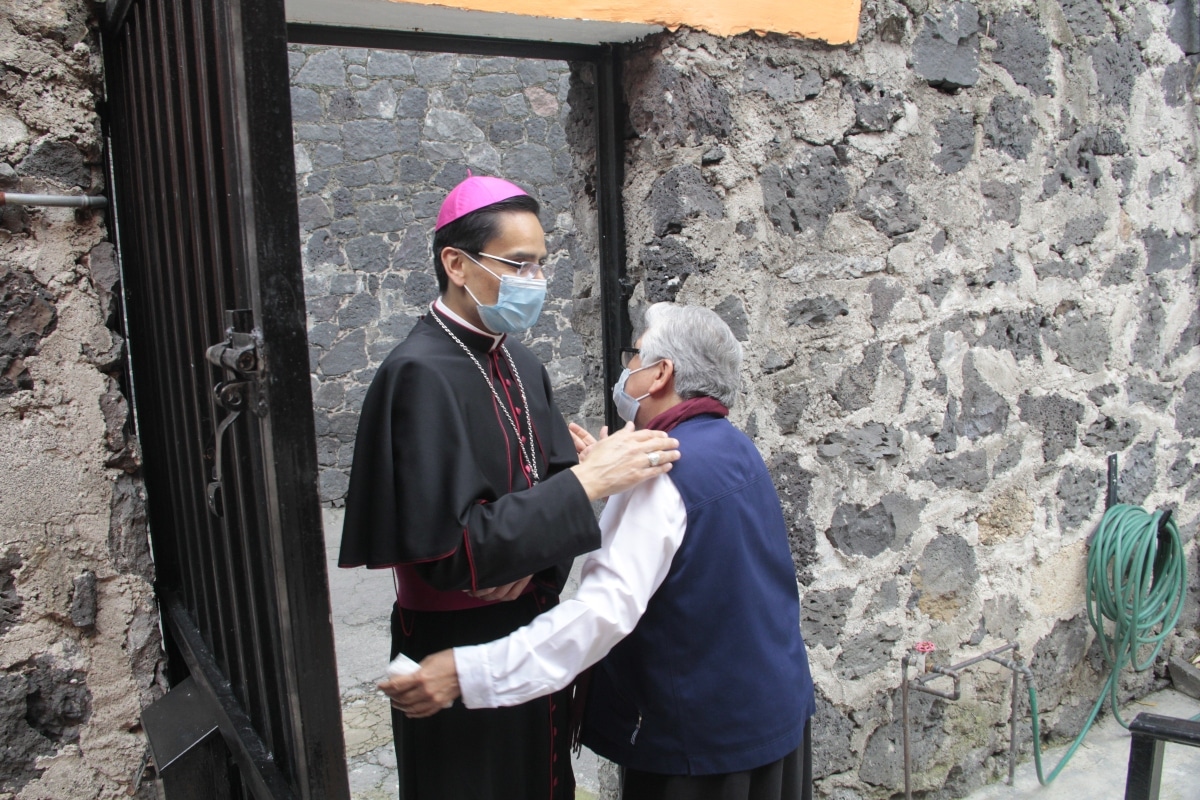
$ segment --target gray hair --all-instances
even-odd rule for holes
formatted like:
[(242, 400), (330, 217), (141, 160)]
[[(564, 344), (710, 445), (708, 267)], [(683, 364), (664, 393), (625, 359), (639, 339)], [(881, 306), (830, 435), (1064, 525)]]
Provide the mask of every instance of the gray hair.
[(644, 366), (660, 359), (671, 360), (674, 368), (675, 392), (685, 399), (704, 396), (712, 397), (728, 407), (733, 406), (740, 384), (742, 348), (726, 323), (712, 310), (699, 306), (685, 306), (661, 301), (649, 307), (644, 314), (644, 331), (641, 342), (641, 361)]

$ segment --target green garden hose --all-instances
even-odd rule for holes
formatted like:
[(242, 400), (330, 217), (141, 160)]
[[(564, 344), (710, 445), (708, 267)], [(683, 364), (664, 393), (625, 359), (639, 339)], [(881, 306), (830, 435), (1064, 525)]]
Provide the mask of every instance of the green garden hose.
[[(1029, 682), (1035, 763), (1039, 782), (1044, 786), (1053, 781), (1078, 748), (1093, 724), (1107, 696), (1110, 700), (1113, 715), (1124, 728), (1129, 727), (1118, 711), (1119, 674), (1129, 664), (1137, 671), (1149, 670), (1180, 616), (1186, 588), (1186, 565), (1178, 530), (1168, 511), (1150, 514), (1140, 507), (1118, 503), (1107, 510), (1093, 539), (1088, 553), (1086, 596), (1088, 615), (1110, 673), (1105, 685), (1081, 731), (1065, 755), (1047, 778), (1043, 776), (1038, 706), (1036, 688)], [(1153, 645), (1146, 657), (1139, 661), (1136, 656), (1146, 645)]]

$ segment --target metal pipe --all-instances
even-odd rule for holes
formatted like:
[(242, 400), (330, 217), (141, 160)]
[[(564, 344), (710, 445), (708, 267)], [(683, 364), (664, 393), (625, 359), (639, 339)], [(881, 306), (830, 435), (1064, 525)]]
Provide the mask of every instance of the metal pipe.
[(22, 194), (7, 192), (0, 192), (0, 206), (12, 205), (64, 207), (97, 208), (107, 207), (107, 198), (103, 196), (83, 195), (56, 195)]
[[(1010, 703), (1010, 733), (1009, 756), (1008, 785), (1013, 787), (1015, 779), (1015, 768), (1017, 752), (1018, 730), (1017, 726), (1019, 675), (1017, 670), (1011, 670), (1012, 684)], [(1014, 646), (1014, 656), (1018, 651)]]
[[(915, 690), (951, 701), (957, 701), (961, 697), (959, 672), (967, 667), (988, 660), (1009, 668), (1013, 674), (1010, 719), (1009, 772), (1009, 785), (1013, 785), (1016, 759), (1018, 673), (1024, 675), (1028, 683), (1033, 681), (1032, 671), (1019, 661), (999, 658), (999, 654), (1011, 651), (1019, 659), (1018, 644), (1011, 642), (948, 667), (937, 666), (910, 681), (907, 676), (911, 655), (907, 650), (901, 659), (902, 675), (901, 693), (903, 726), (904, 788), (905, 800), (912, 800), (911, 789), (911, 765), (909, 697), (910, 689)], [(924, 684), (944, 676), (953, 680), (953, 690), (949, 692), (931, 688)]]
[(904, 772), (904, 784), (905, 800), (912, 800), (910, 786), (911, 762), (909, 738), (909, 683), (907, 675), (910, 656), (907, 650), (902, 658), (902, 706), (903, 728), (902, 734), (903, 744)]

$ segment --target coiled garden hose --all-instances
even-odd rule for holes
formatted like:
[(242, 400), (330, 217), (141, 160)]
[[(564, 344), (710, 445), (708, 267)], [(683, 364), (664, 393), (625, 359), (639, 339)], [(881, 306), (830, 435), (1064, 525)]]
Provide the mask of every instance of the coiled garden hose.
[[(1125, 729), (1129, 727), (1118, 710), (1119, 672), (1129, 664), (1137, 671), (1149, 670), (1180, 616), (1186, 588), (1186, 564), (1178, 530), (1168, 511), (1149, 513), (1137, 506), (1118, 504), (1108, 508), (1094, 536), (1088, 553), (1086, 595), (1088, 615), (1110, 673), (1105, 685), (1075, 741), (1047, 778), (1043, 774), (1037, 693), (1032, 681), (1028, 681), (1031, 709), (1035, 763), (1040, 784), (1049, 785), (1075, 753), (1092, 726), (1107, 696), (1114, 717)], [(1145, 645), (1153, 645), (1147, 656), (1139, 662), (1137, 654)], [(1111, 623), (1112, 633), (1107, 632), (1105, 622)]]

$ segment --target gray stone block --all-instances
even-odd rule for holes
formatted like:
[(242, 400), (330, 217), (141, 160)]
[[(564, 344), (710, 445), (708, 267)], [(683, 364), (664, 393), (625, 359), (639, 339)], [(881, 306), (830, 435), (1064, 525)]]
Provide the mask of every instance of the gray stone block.
[(1037, 24), (1037, 19), (1021, 12), (1009, 12), (1000, 16), (991, 27), (991, 34), (997, 44), (991, 55), (994, 62), (1006, 70), (1017, 84), (1024, 86), (1036, 94), (1053, 95), (1053, 88), (1047, 78), (1049, 69), (1050, 43)]
[(844, 206), (850, 195), (850, 188), (834, 150), (828, 146), (809, 150), (806, 158), (789, 167), (769, 165), (763, 169), (760, 180), (767, 216), (779, 231), (789, 235), (810, 231), (823, 232), (832, 214)]
[(361, 227), (365, 232), (376, 233), (387, 233), (403, 229), (401, 209), (396, 204), (373, 204), (361, 206), (359, 210)]
[(983, 277), (983, 283), (988, 286), (998, 283), (1012, 284), (1018, 281), (1021, 275), (1019, 267), (1016, 263), (1011, 252), (993, 254), (992, 261), (992, 266)]
[(796, 67), (791, 65), (777, 66), (754, 56), (747, 60), (742, 70), (742, 91), (747, 92), (762, 92), (768, 97), (780, 103), (791, 103), (799, 99), (797, 90)]
[(1135, 375), (1131, 375), (1126, 384), (1126, 391), (1130, 404), (1142, 403), (1159, 412), (1165, 412), (1174, 394), (1169, 386), (1144, 379)]
[(845, 587), (822, 592), (818, 591), (808, 591), (804, 593), (801, 605), (801, 626), (806, 643), (813, 645), (820, 645), (832, 650), (837, 646), (842, 633), (848, 611), (854, 597), (854, 588)]
[(332, 221), (332, 216), (328, 207), (323, 199), (317, 195), (301, 198), (298, 204), (298, 210), (300, 226), (302, 231), (309, 231), (326, 225)]
[(423, 137), (433, 142), (451, 142), (458, 144), (484, 141), (486, 137), (474, 120), (466, 114), (448, 109), (433, 108), (426, 114)]
[(978, 12), (973, 5), (963, 2), (951, 3), (940, 17), (927, 16), (913, 43), (912, 63), (916, 72), (933, 86), (951, 91), (975, 85), (979, 76)]
[(892, 659), (892, 649), (903, 633), (902, 629), (894, 625), (884, 625), (867, 629), (844, 642), (842, 652), (835, 665), (839, 675), (844, 679), (853, 680), (868, 676), (886, 667)]
[(800, 325), (806, 325), (810, 327), (816, 327), (830, 322), (849, 313), (848, 308), (844, 301), (831, 295), (823, 295), (818, 297), (807, 298), (794, 302), (788, 307), (785, 318), (789, 327)]
[(744, 302), (737, 295), (729, 295), (716, 306), (715, 311), (728, 326), (736, 339), (743, 342), (749, 340), (749, 324)]
[(1110, 33), (1111, 29), (1107, 14), (1100, 0), (1062, 0), (1061, 5), (1065, 17), (1073, 33), (1078, 36), (1093, 37), (1099, 37)]
[(1101, 286), (1107, 286), (1124, 285), (1132, 282), (1138, 267), (1138, 257), (1135, 251), (1126, 251), (1117, 255), (1110, 266), (1106, 270), (1101, 279)]
[(315, 91), (297, 86), (292, 86), (290, 91), (291, 99), (291, 110), (293, 122), (319, 122), (323, 114), (323, 109), (320, 97)]
[(932, 156), (935, 166), (945, 174), (952, 174), (961, 171), (970, 161), (974, 155), (975, 137), (974, 120), (971, 113), (952, 111), (936, 123), (936, 140), (941, 150)]
[(921, 604), (924, 608), (933, 598), (956, 599), (958, 608), (962, 607), (962, 601), (973, 592), (979, 576), (974, 550), (964, 538), (956, 534), (944, 533), (937, 536), (928, 543), (919, 558), (914, 573), (913, 583), (919, 585), (922, 595)]
[(918, 230), (922, 221), (922, 216), (914, 201), (907, 191), (908, 177), (902, 161), (893, 161), (881, 165), (868, 179), (855, 198), (855, 208), (859, 216), (868, 221), (879, 231), (892, 237)]
[(851, 742), (855, 727), (851, 719), (840, 711), (819, 692), (816, 701), (816, 711), (811, 722), (812, 744), (813, 780), (817, 781), (834, 774), (844, 772), (855, 766), (857, 760)]
[(653, 233), (660, 238), (670, 233), (678, 233), (691, 221), (701, 216), (717, 220), (724, 216), (724, 207), (717, 193), (708, 185), (699, 169), (690, 165), (681, 165), (673, 168), (656, 180), (650, 190), (646, 201), (653, 218)]
[(858, 364), (846, 369), (838, 379), (832, 396), (846, 412), (852, 412), (868, 406), (873, 402), (875, 386), (878, 379), (883, 359), (883, 344), (877, 341), (870, 344), (864, 349), (862, 360)]
[(815, 526), (809, 514), (808, 505), (814, 474), (805, 470), (798, 465), (795, 454), (780, 451), (771, 458), (768, 465), (788, 527), (789, 546), (799, 582), (806, 583), (812, 581), (812, 567), (817, 563)]
[(1108, 327), (1108, 316), (1088, 318), (1078, 311), (1070, 311), (1062, 318), (1056, 330), (1049, 330), (1044, 333), (1047, 344), (1057, 352), (1057, 361), (1085, 373), (1092, 374), (1102, 370), (1111, 351)]
[(779, 399), (775, 409), (774, 418), (782, 434), (786, 435), (795, 433), (799, 430), (804, 412), (808, 406), (810, 399), (808, 391), (804, 386), (790, 386)]
[(887, 322), (896, 304), (904, 295), (904, 288), (902, 284), (884, 278), (876, 278), (871, 281), (868, 288), (868, 293), (872, 300), (872, 311), (870, 317), (871, 325), (877, 329)]
[(951, 488), (977, 492), (981, 491), (989, 482), (986, 453), (980, 450), (963, 453), (955, 457), (935, 456), (928, 459), (922, 467), (913, 477), (919, 480), (930, 480), (941, 489)]
[(1158, 480), (1156, 462), (1156, 438), (1133, 446), (1125, 457), (1120, 460), (1120, 469), (1118, 481), (1118, 498), (1120, 502), (1135, 505), (1142, 505), (1155, 488)]
[(379, 120), (352, 120), (342, 125), (342, 138), (347, 157), (355, 161), (377, 158), (385, 154), (397, 152), (399, 147), (396, 129), (390, 122)]
[(875, 471), (885, 464), (895, 466), (903, 456), (903, 433), (894, 427), (877, 422), (867, 424), (860, 428), (828, 434), (817, 450), (818, 456), (828, 460), (841, 460), (860, 470)]
[(1036, 126), (1032, 116), (1032, 107), (1030, 103), (1022, 99), (999, 93), (992, 101), (989, 112), (984, 121), (984, 140), (989, 147), (1006, 154), (1019, 161), (1023, 161), (1031, 152)]
[(1187, 267), (1191, 262), (1191, 239), (1185, 235), (1173, 234), (1169, 236), (1161, 230), (1152, 228), (1142, 232), (1142, 239), (1147, 255), (1146, 274), (1153, 274), (1167, 270), (1175, 270)]
[(346, 256), (351, 267), (358, 270), (373, 273), (381, 272), (389, 266), (391, 249), (388, 243), (382, 238), (378, 236), (362, 236), (350, 240), (346, 243), (345, 250)]
[(544, 145), (524, 143), (505, 151), (501, 154), (502, 172), (520, 185), (547, 186), (553, 184), (556, 179), (552, 154)]
[(367, 74), (372, 77), (409, 77), (415, 75), (411, 56), (407, 53), (397, 51), (381, 50), (372, 50), (369, 54), (367, 65)]
[(845, 553), (873, 557), (888, 549), (898, 549), (903, 546), (915, 528), (923, 501), (919, 503), (899, 495), (889, 495), (870, 507), (855, 503), (842, 503), (835, 510), (826, 536), (833, 545)]
[(1057, 252), (1064, 253), (1071, 247), (1075, 247), (1092, 242), (1105, 229), (1108, 219), (1108, 215), (1099, 212), (1083, 217), (1078, 217), (1067, 220), (1062, 239), (1053, 246)]
[(345, 68), (341, 52), (337, 48), (309, 53), (303, 67), (301, 67), (293, 79), (295, 84), (335, 87), (345, 86), (346, 80)]
[(1136, 44), (1128, 39), (1118, 40), (1103, 41), (1091, 50), (1092, 65), (1096, 75), (1099, 94), (1102, 101), (1128, 108), (1135, 82), (1140, 74), (1146, 70), (1146, 65)]
[(1064, 531), (1073, 531), (1094, 515), (1104, 479), (1100, 471), (1069, 466), (1063, 469), (1056, 491), (1060, 503), (1058, 516), (1060, 528)]
[(1085, 446), (1100, 449), (1108, 453), (1123, 451), (1136, 437), (1141, 427), (1137, 420), (1128, 418), (1119, 420), (1108, 416), (1102, 416), (1091, 425), (1081, 441)]
[(629, 108), (628, 120), (635, 132), (658, 140), (660, 146), (684, 145), (690, 142), (698, 144), (710, 137), (721, 139), (728, 137), (735, 127), (728, 92), (703, 70), (698, 69), (681, 72), (659, 57), (639, 54), (626, 63), (625, 74), (630, 93), (640, 101)]
[(973, 359), (969, 354), (963, 365), (963, 382), (962, 405), (955, 429), (956, 434), (973, 441), (984, 436), (1002, 432), (1006, 429), (1009, 413), (1009, 408), (1006, 400), (986, 383), (975, 368)]
[(1040, 431), (1042, 435), (1043, 457), (1047, 463), (1053, 462), (1064, 452), (1075, 447), (1078, 439), (1078, 425), (1083, 416), (1083, 405), (1057, 394), (1036, 396), (1026, 393), (1018, 401), (1021, 419)]
[(307, 338), (310, 345), (325, 350), (329, 349), (333, 344), (336, 339), (339, 330), (337, 326), (331, 322), (321, 322), (311, 327), (308, 331)]
[(981, 185), (981, 192), (984, 197), (987, 217), (993, 219), (1006, 222), (1012, 226), (1016, 226), (1019, 222), (1021, 211), (1021, 187), (1000, 181), (984, 180)]
[(378, 320), (380, 312), (380, 301), (372, 295), (363, 293), (353, 296), (350, 300), (341, 310), (338, 315), (338, 325), (343, 330), (347, 330), (365, 327)]
[(856, 117), (854, 132), (887, 132), (904, 116), (904, 95), (900, 92), (870, 83), (861, 81), (850, 84), (846, 92), (854, 102)]
[(696, 272), (706, 271), (712, 268), (712, 263), (701, 264), (683, 240), (675, 236), (668, 236), (655, 242), (641, 251), (640, 261), (645, 271), (644, 277), (648, 302), (674, 301), (676, 295), (688, 276)]
[(319, 360), (320, 374), (327, 378), (345, 375), (354, 370), (364, 368), (367, 364), (365, 341), (365, 333), (361, 328), (350, 332), (343, 339), (332, 346)]
[(445, 53), (417, 56), (412, 59), (415, 78), (418, 84), (423, 87), (448, 84), (453, 80), (453, 74), (456, 58), (455, 54)]
[(1022, 455), (1022, 442), (1018, 440), (1011, 443), (1004, 448), (996, 458), (993, 468), (993, 477), (1007, 472), (1019, 465)]

